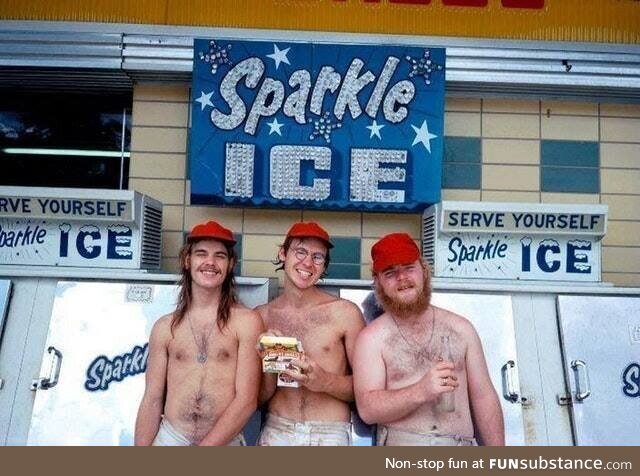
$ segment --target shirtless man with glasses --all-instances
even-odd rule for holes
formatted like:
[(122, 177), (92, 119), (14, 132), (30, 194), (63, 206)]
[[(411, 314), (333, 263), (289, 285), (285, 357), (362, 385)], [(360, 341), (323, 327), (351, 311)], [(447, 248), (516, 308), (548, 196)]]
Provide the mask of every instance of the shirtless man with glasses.
[(260, 403), (268, 402), (268, 412), (265, 425), (258, 440), (258, 446), (321, 446), (350, 444), (350, 403), (354, 399), (351, 371), (351, 361), (356, 338), (364, 324), (361, 312), (354, 304), (324, 292), (316, 287), (318, 280), (325, 275), (330, 261), (330, 250), (333, 246), (327, 232), (315, 222), (303, 222), (292, 225), (278, 253), (276, 264), (279, 270), (284, 270), (284, 292), (271, 302), (256, 309), (261, 316), (268, 334), (295, 337), (302, 342), (304, 358), (293, 362), (301, 371), (286, 371), (287, 375), (299, 383), (299, 388), (277, 387), (275, 374), (264, 374), (260, 395)]

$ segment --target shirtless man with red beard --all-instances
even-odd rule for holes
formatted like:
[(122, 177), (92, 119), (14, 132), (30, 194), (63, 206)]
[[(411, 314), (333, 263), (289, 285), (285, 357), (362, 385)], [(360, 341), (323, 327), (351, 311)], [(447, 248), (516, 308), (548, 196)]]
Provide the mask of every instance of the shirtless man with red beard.
[(257, 444), (263, 446), (336, 446), (349, 445), (351, 440), (350, 409), (348, 402), (353, 401), (353, 389), (351, 363), (356, 337), (365, 324), (362, 315), (353, 303), (336, 297), (318, 289), (315, 285), (329, 267), (331, 242), (328, 233), (315, 222), (300, 222), (291, 227), (278, 253), (277, 267), (284, 270), (284, 289), (280, 296), (257, 309), (269, 334), (294, 337), (301, 341), (304, 352), (303, 361), (294, 361), (301, 371), (287, 371), (287, 375), (299, 383), (299, 388), (277, 387), (275, 374), (264, 374), (260, 402), (268, 402), (268, 415)]
[(254, 350), (256, 340), (263, 330), (262, 323), (258, 315), (238, 303), (235, 295), (233, 269), (236, 259), (232, 232), (212, 220), (194, 227), (180, 253), (181, 271), (180, 291), (176, 311), (161, 318), (154, 324), (150, 336), (145, 391), (138, 413), (135, 430), (135, 444), (161, 446), (216, 445), (245, 445), (241, 431), (257, 406), (261, 369), (259, 359)]
[[(490, 379), (480, 340), (472, 324), (463, 317), (430, 304), (430, 279), (429, 268), (420, 258), (419, 248), (408, 234), (394, 233), (381, 238), (372, 248), (374, 285), (377, 298), (385, 312), (360, 333), (357, 341), (354, 362), (354, 386), (359, 414), (366, 423), (378, 425), (377, 444), (391, 446), (470, 446), (476, 444), (476, 437), (485, 445), (504, 445), (504, 422), (499, 400)], [(441, 351), (443, 337), (449, 337), (450, 357)], [(453, 410), (442, 403), (453, 394)]]

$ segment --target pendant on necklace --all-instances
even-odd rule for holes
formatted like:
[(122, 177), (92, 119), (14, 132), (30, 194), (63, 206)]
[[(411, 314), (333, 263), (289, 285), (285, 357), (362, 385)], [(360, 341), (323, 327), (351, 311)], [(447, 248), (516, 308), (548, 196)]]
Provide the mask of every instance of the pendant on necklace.
[(199, 351), (197, 357), (197, 361), (202, 364), (204, 364), (207, 360), (207, 356), (206, 352)]

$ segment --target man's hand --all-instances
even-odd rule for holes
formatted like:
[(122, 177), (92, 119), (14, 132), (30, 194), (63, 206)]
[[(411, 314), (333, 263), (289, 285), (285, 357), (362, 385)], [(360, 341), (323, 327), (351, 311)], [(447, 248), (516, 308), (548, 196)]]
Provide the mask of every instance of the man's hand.
[(300, 372), (293, 370), (286, 370), (284, 373), (305, 387), (314, 392), (325, 392), (333, 375), (324, 370), (320, 365), (305, 355), (300, 359), (295, 359), (291, 361), (291, 366), (299, 368)]
[(426, 401), (435, 402), (441, 394), (452, 392), (459, 386), (455, 372), (455, 367), (453, 363), (449, 362), (438, 362), (435, 366), (431, 368), (427, 374), (420, 381), (424, 389)]

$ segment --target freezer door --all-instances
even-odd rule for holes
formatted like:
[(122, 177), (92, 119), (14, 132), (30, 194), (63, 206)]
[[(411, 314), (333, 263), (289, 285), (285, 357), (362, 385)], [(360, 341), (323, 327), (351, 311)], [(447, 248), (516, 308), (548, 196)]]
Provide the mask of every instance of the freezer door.
[(576, 445), (640, 445), (640, 336), (640, 297), (558, 296), (558, 307), (566, 377), (572, 400), (572, 421)]
[[(37, 390), (28, 439), (28, 445), (133, 445), (135, 420), (145, 385), (144, 375), (148, 337), (155, 320), (175, 309), (178, 287), (171, 285), (83, 282), (58, 282), (40, 376), (33, 385)], [(240, 301), (256, 305), (253, 287), (238, 288)]]
[[(178, 290), (172, 285), (73, 282), (58, 282), (39, 380), (33, 384), (40, 387), (35, 399), (28, 441), (28, 445), (132, 445), (135, 420), (145, 383), (143, 371), (146, 366), (146, 346), (151, 329), (156, 320), (174, 309)], [(125, 370), (116, 371), (114, 362), (128, 360)]]
[(0, 280), (0, 346), (1, 343), (3, 328), (8, 309), (10, 293), (11, 289), (11, 281), (7, 280)]
[[(523, 412), (519, 397), (519, 378), (517, 368), (516, 341), (511, 296), (505, 295), (451, 293), (437, 292), (432, 295), (432, 303), (436, 306), (446, 309), (466, 317), (475, 327), (481, 340), (492, 382), (500, 399), (505, 421), (505, 436), (507, 445), (525, 445)], [(361, 308), (367, 322), (373, 320), (381, 311), (376, 305), (374, 296), (371, 290), (341, 289), (340, 296), (355, 303)], [(369, 437), (364, 432), (363, 437)]]

